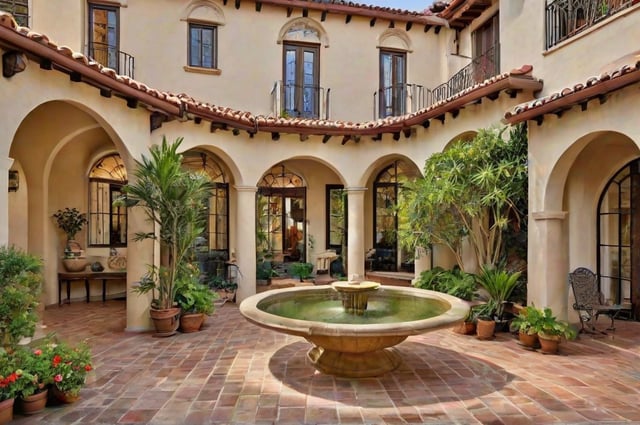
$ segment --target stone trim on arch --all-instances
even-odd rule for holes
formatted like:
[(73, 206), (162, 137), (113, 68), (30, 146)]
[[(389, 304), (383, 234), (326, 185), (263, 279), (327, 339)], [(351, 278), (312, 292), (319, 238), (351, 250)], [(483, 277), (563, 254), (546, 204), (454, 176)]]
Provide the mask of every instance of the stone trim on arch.
[(226, 22), (223, 10), (213, 0), (195, 0), (186, 6), (181, 17), (182, 22), (183, 21), (204, 22), (219, 25), (225, 25)]
[[(278, 35), (277, 44), (281, 44), (285, 41), (294, 41), (315, 43), (319, 43), (325, 48), (329, 47), (329, 40), (327, 32), (320, 23), (310, 18), (300, 17), (291, 20), (281, 27)], [(307, 29), (315, 31), (317, 33), (317, 37), (309, 37), (305, 36), (298, 38), (292, 38), (286, 37), (291, 30), (295, 30), (297, 29)]]
[(379, 35), (378, 40), (377, 47), (381, 49), (392, 49), (405, 51), (410, 53), (413, 51), (412, 44), (411, 40), (407, 33), (403, 30), (398, 28), (389, 28), (383, 32)]

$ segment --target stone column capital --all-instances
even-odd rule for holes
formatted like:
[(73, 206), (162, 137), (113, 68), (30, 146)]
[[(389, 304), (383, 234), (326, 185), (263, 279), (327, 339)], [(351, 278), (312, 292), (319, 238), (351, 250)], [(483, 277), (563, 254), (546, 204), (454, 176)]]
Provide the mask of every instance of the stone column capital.
[(234, 185), (233, 188), (238, 192), (253, 192), (253, 193), (257, 192), (258, 187), (254, 186)]
[(568, 216), (568, 211), (539, 211), (537, 212), (532, 212), (531, 216), (533, 219), (538, 221), (543, 220), (563, 220)]

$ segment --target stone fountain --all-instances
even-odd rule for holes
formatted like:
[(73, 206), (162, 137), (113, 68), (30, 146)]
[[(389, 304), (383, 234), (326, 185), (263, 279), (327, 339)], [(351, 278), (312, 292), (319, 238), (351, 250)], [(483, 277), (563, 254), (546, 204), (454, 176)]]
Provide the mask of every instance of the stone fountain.
[(354, 378), (378, 376), (396, 369), (401, 362), (400, 357), (392, 347), (404, 341), (407, 337), (450, 326), (464, 320), (469, 310), (468, 305), (458, 298), (438, 292), (409, 287), (383, 286), (376, 282), (364, 281), (334, 282), (331, 286), (299, 287), (264, 292), (249, 297), (240, 304), (240, 311), (247, 320), (262, 327), (293, 335), (302, 336), (314, 345), (307, 354), (315, 369), (331, 375)]

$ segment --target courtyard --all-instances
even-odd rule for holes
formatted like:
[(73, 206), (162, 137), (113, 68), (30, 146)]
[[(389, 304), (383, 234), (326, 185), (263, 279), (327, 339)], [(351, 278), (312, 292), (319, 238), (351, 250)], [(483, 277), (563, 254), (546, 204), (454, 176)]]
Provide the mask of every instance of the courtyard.
[[(157, 339), (150, 333), (125, 333), (125, 301), (111, 300), (104, 303), (76, 303), (46, 309), (44, 314), (45, 332), (55, 332), (62, 339), (73, 341), (87, 339), (92, 349), (95, 368), (77, 403), (56, 407), (47, 407), (43, 413), (30, 417), (15, 415), (15, 424), (263, 424), (382, 424), (421, 423), (454, 424), (563, 424), (640, 423), (640, 412), (636, 406), (640, 396), (640, 323), (620, 320), (614, 333), (581, 336), (575, 341), (563, 342), (559, 356), (524, 350), (510, 333), (498, 333), (493, 341), (479, 341), (475, 337), (456, 334), (447, 329), (411, 337), (396, 347), (404, 361), (399, 369), (382, 377), (352, 380), (319, 374), (306, 360), (306, 352), (311, 346), (303, 338), (285, 335), (251, 325), (241, 316), (237, 305), (226, 303), (206, 320), (203, 331)], [(600, 318), (600, 327), (605, 328), (609, 320)]]

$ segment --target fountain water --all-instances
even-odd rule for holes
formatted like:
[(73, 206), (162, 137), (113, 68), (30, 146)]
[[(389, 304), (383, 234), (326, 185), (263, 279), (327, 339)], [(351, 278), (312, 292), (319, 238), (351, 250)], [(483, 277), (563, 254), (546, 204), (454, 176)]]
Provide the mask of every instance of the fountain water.
[(401, 359), (393, 347), (410, 336), (450, 326), (465, 319), (469, 309), (468, 305), (458, 298), (438, 292), (406, 287), (383, 286), (375, 282), (352, 282), (335, 282), (332, 286), (300, 287), (263, 292), (249, 297), (240, 304), (240, 311), (247, 320), (260, 326), (281, 332), (304, 337), (313, 344), (307, 355), (316, 369), (324, 373), (346, 377), (367, 377), (378, 376), (393, 370), (399, 366)]

